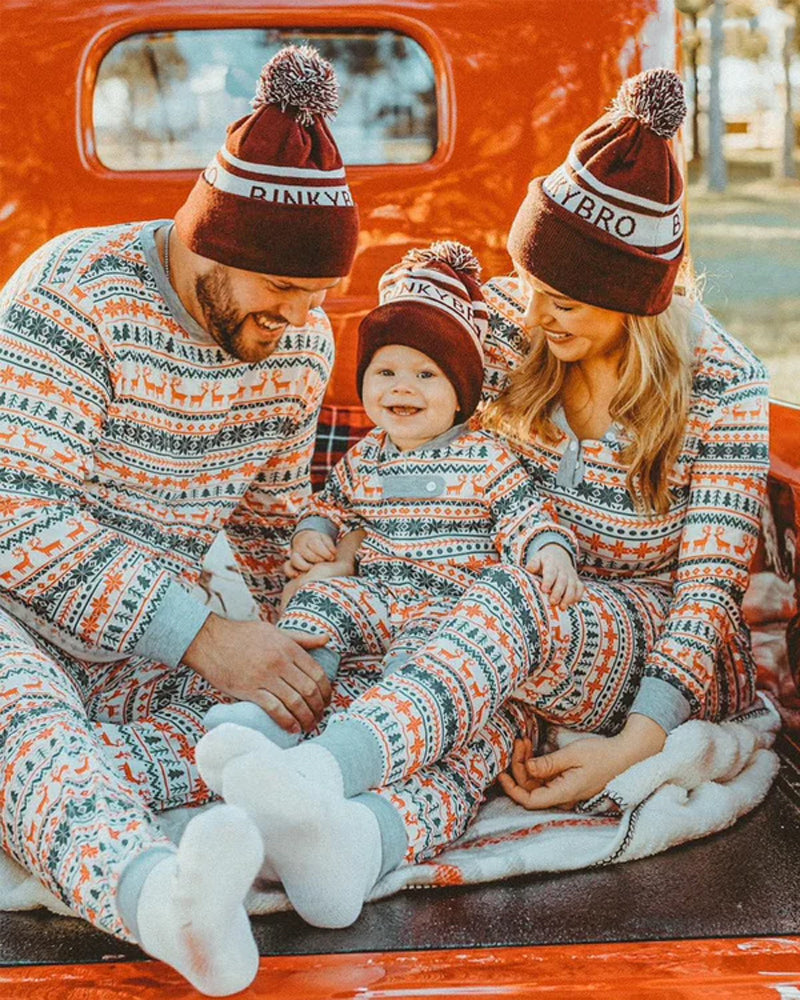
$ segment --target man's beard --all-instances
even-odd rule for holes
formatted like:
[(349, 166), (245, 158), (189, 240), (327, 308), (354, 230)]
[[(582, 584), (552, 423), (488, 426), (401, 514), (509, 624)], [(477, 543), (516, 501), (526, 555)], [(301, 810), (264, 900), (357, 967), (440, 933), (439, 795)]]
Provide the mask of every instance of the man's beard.
[[(247, 317), (242, 317), (234, 304), (228, 276), (221, 267), (213, 267), (210, 271), (196, 279), (195, 292), (206, 322), (207, 330), (218, 344), (229, 354), (244, 362), (251, 363), (263, 360), (273, 352), (277, 343), (248, 345), (245, 340), (243, 326)], [(266, 314), (276, 322), (286, 322), (283, 317)]]

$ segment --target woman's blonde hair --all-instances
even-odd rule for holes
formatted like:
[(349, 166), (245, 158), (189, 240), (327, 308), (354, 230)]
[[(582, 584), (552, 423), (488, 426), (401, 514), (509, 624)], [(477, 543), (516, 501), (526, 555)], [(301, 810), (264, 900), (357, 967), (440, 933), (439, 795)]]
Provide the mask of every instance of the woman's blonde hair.
[[(679, 454), (685, 433), (692, 382), (691, 349), (689, 341), (689, 317), (696, 298), (693, 285), (687, 294), (676, 294), (667, 310), (655, 316), (626, 316), (628, 339), (619, 370), (619, 384), (609, 407), (611, 417), (632, 437), (621, 457), (629, 466), (627, 484), (635, 499), (637, 508), (661, 514), (670, 509), (669, 470)], [(508, 389), (484, 411), (483, 426), (523, 442), (532, 434), (554, 444), (560, 435), (552, 419), (552, 413), (563, 387), (567, 366), (550, 351), (543, 334), (533, 340), (529, 355), (513, 373)]]

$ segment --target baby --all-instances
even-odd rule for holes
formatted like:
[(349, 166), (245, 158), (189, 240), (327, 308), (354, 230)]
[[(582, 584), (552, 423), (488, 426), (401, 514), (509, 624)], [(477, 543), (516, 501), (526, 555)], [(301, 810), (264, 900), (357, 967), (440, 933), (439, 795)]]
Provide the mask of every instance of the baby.
[[(304, 574), (279, 623), (283, 629), (328, 637), (327, 646), (310, 652), (333, 680), (343, 655), (381, 656), (385, 673), (409, 661), (487, 568), (505, 561), (541, 575), (550, 601), (566, 606), (580, 599), (584, 589), (576, 571), (576, 544), (570, 531), (558, 525), (551, 505), (538, 495), (526, 471), (507, 446), (487, 432), (466, 425), (480, 399), (484, 373), (482, 341), (487, 327), (487, 311), (480, 291), (478, 262), (463, 244), (444, 242), (411, 252), (382, 276), (379, 288), (380, 303), (360, 324), (357, 365), (358, 389), (367, 415), (376, 425), (332, 470), (322, 491), (307, 500), (293, 538), (286, 575)], [(297, 743), (303, 736), (286, 732), (255, 704), (216, 705), (205, 718), (209, 729), (226, 721), (257, 729), (283, 748)], [(365, 533), (358, 552), (358, 576), (321, 577), (337, 572), (336, 541), (358, 528)]]

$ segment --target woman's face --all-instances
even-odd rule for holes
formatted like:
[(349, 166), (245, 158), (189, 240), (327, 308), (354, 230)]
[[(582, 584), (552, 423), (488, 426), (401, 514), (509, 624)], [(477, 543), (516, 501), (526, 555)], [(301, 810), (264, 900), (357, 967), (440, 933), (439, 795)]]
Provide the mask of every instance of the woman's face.
[(605, 358), (618, 353), (625, 345), (628, 335), (625, 322), (625, 314), (604, 309), (571, 299), (536, 278), (519, 265), (514, 265), (528, 295), (523, 321), (526, 331), (543, 333), (550, 351), (563, 362), (574, 362)]

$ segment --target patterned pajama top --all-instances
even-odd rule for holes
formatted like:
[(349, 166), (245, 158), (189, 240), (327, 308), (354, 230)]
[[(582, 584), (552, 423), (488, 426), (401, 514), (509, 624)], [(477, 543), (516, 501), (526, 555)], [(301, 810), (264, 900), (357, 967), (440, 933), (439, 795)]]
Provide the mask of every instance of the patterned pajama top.
[(505, 444), (485, 432), (457, 425), (439, 437), (412, 451), (399, 452), (383, 430), (376, 429), (351, 448), (332, 470), (323, 490), (306, 501), (297, 530), (309, 528), (327, 533), (334, 540), (342, 533), (364, 527), (367, 535), (359, 550), (359, 575), (424, 596), (459, 597), (487, 566), (503, 561), (524, 567), (538, 549), (553, 541), (576, 553), (572, 533), (556, 523), (551, 504), (538, 496), (524, 467)]
[[(627, 468), (621, 455), (630, 438), (623, 428), (615, 424), (601, 440), (577, 440), (560, 409), (552, 415), (561, 433), (554, 444), (535, 438), (516, 449), (540, 492), (552, 502), (560, 524), (574, 532), (579, 548), (579, 571), (586, 582), (628, 582), (667, 588), (672, 595), (667, 621), (645, 664), (644, 678), (632, 710), (668, 721), (667, 729), (696, 713), (718, 663), (725, 659), (738, 677), (754, 677), (755, 671), (748, 630), (742, 615), (742, 600), (759, 532), (769, 459), (767, 373), (756, 357), (723, 330), (709, 314), (698, 306), (691, 321), (694, 346), (693, 386), (683, 447), (669, 475), (672, 503), (666, 514), (639, 513), (626, 483)], [(495, 398), (507, 383), (509, 374), (525, 358), (528, 342), (522, 327), (525, 294), (516, 278), (498, 278), (483, 287), (490, 308), (485, 399)]]
[(334, 356), (329, 320), (318, 309), (304, 328), (288, 328), (271, 357), (259, 363), (244, 363), (224, 352), (187, 312), (164, 275), (153, 237), (162, 222), (149, 222), (70, 232), (48, 243), (21, 267), (0, 296), (0, 606), (59, 648), (86, 660), (111, 660), (137, 654), (174, 666), (203, 624), (209, 610), (188, 592), (199, 576), (203, 557), (219, 529), (224, 526), (248, 585), (266, 614), (274, 614), (283, 581), (282, 570), (298, 508), (307, 495), (317, 418)]

